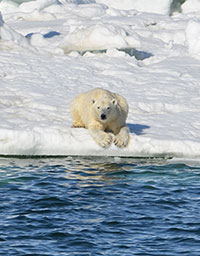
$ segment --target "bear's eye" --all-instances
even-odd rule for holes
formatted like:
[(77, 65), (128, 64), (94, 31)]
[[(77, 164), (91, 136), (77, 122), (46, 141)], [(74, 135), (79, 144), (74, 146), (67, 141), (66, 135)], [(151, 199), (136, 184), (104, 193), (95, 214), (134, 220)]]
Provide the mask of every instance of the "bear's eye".
[(99, 105), (97, 108), (98, 109), (100, 109)]
[(107, 107), (107, 110), (110, 110), (110, 107)]

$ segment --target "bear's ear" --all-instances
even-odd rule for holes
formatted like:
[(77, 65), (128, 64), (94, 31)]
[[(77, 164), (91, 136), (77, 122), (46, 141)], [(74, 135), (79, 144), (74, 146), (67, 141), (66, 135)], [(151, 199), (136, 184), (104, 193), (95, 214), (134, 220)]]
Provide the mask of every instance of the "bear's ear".
[(117, 103), (118, 103), (116, 99), (113, 99), (112, 102), (113, 105), (117, 105)]
[(95, 100), (92, 100), (92, 104), (96, 103), (95, 102)]

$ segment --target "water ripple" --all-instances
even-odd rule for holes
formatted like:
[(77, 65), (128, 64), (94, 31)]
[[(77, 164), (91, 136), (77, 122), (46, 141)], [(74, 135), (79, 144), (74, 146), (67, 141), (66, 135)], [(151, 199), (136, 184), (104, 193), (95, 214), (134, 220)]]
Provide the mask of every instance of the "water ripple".
[(191, 166), (181, 163), (169, 164), (160, 160), (118, 159), (110, 158), (106, 159), (84, 158), (10, 159), (0, 159), (0, 255), (8, 256), (59, 255), (92, 255), (115, 255), (168, 256), (181, 255), (200, 256), (200, 165)]

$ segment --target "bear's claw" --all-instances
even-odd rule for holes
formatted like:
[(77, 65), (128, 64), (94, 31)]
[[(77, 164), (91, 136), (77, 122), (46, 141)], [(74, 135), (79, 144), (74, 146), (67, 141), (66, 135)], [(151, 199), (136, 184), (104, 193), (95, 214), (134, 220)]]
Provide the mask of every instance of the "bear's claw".
[(122, 139), (120, 136), (115, 136), (114, 140), (114, 144), (118, 147), (123, 148), (127, 146), (129, 141), (129, 138)]
[(108, 134), (106, 134), (105, 138), (103, 140), (99, 141), (98, 142), (98, 143), (101, 147), (105, 148), (110, 146), (113, 140), (112, 135)]

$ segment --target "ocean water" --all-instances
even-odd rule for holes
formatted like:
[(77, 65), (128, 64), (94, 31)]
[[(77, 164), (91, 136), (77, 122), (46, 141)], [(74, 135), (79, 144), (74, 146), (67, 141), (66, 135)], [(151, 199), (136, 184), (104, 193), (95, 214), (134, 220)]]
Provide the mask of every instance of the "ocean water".
[(174, 256), (179, 255), (200, 256), (200, 164), (173, 163), (160, 159), (102, 158), (67, 158), (33, 158), (29, 159), (11, 158), (0, 158), (0, 255), (7, 256), (30, 256), (39, 255), (43, 256), (84, 255), (104, 255), (112, 256), (123, 255)]

